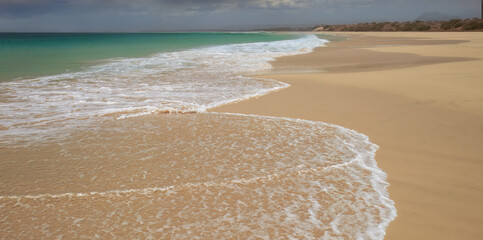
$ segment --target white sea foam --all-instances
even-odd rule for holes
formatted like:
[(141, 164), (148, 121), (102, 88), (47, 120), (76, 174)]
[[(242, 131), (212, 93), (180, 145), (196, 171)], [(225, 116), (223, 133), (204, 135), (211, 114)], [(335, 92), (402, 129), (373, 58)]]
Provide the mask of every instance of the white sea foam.
[(272, 80), (249, 77), (242, 75), (271, 68), (270, 61), (277, 57), (305, 53), (328, 42), (313, 35), (307, 35), (298, 39), (270, 42), (223, 45), (158, 54), (143, 58), (118, 59), (106, 64), (91, 67), (83, 71), (9, 82), (0, 84), (0, 142), (27, 134), (31, 140), (34, 135), (61, 129), (65, 126), (74, 125), (78, 126), (93, 118), (113, 115), (118, 118), (122, 118), (160, 112), (201, 112), (220, 105), (264, 94), (288, 86), (286, 84)]
[[(374, 158), (377, 146), (369, 141), (368, 137), (355, 131), (331, 124), (298, 119), (222, 113), (199, 114), (145, 117), (142, 121), (132, 118), (116, 122), (114, 127), (94, 129), (82, 138), (76, 136), (63, 140), (62, 159), (46, 158), (49, 166), (46, 170), (64, 177), (52, 182), (48, 179), (31, 179), (32, 186), (26, 181), (11, 187), (13, 191), (30, 186), (34, 192), (44, 192), (57, 186), (61, 192), (23, 195), (5, 195), (0, 198), (0, 204), (6, 212), (4, 221), (0, 221), (0, 229), (14, 236), (33, 234), (35, 230), (26, 228), (23, 233), (9, 232), (17, 221), (34, 226), (47, 222), (58, 227), (48, 227), (44, 230), (53, 236), (66, 233), (71, 227), (78, 227), (77, 219), (90, 223), (79, 227), (78, 233), (92, 227), (91, 234), (111, 229), (115, 235), (133, 237), (142, 234), (154, 238), (176, 238), (191, 239), (203, 236), (208, 239), (215, 239), (244, 236), (248, 239), (258, 237), (265, 239), (383, 239), (387, 226), (396, 216), (394, 202), (388, 198), (386, 176), (377, 166)], [(68, 188), (81, 188), (87, 191), (64, 193), (65, 182), (69, 182)], [(96, 157), (103, 162), (94, 166), (81, 160), (87, 155), (94, 163)], [(122, 234), (122, 219), (127, 219), (128, 228), (137, 230)], [(146, 168), (151, 172), (146, 181), (140, 175)], [(91, 179), (92, 174), (100, 176), (86, 185), (84, 178)], [(176, 141), (163, 137), (154, 142), (155, 136), (174, 136)], [(140, 159), (145, 154), (155, 158), (148, 161)], [(74, 170), (62, 161), (75, 162)], [(129, 172), (120, 174), (124, 166), (129, 166)], [(26, 219), (22, 216), (34, 216), (36, 220)], [(77, 178), (77, 173), (85, 173), (82, 178)], [(84, 215), (76, 215), (81, 208)], [(183, 131), (191, 132), (187, 138)], [(219, 154), (224, 157), (214, 157), (214, 153)], [(117, 143), (107, 145), (101, 142)]]

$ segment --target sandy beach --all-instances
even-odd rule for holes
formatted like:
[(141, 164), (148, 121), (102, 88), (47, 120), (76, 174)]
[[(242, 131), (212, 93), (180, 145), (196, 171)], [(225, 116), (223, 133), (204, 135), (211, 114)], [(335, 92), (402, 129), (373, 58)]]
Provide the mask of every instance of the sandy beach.
[(364, 133), (375, 143), (380, 146), (376, 156), (378, 164), (388, 175), (390, 197), (395, 201), (398, 212), (396, 220), (390, 224), (387, 230), (386, 239), (483, 239), (483, 124), (483, 33), (459, 33), (333, 33), (337, 35), (349, 36), (347, 40), (331, 43), (308, 54), (281, 58), (273, 63), (273, 73), (262, 76), (291, 84), (289, 88), (254, 99), (216, 108), (213, 112), (228, 112), (297, 118), (337, 124)]

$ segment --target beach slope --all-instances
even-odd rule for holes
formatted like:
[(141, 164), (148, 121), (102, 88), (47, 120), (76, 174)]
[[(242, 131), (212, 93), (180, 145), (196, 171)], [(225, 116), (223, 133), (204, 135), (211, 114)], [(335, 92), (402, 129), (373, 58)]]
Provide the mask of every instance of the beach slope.
[(223, 106), (212, 110), (216, 112), (229, 112), (298, 118), (336, 124), (367, 134), (373, 142), (380, 146), (376, 156), (379, 165), (388, 175), (390, 197), (395, 201), (398, 212), (396, 220), (387, 229), (386, 239), (483, 239), (483, 124), (483, 42), (483, 33), (333, 33), (339, 35), (349, 36), (347, 40), (330, 43), (327, 47), (317, 49), (312, 53), (281, 58), (273, 63), (274, 68), (272, 72), (263, 76), (291, 84), (289, 88), (251, 100)]

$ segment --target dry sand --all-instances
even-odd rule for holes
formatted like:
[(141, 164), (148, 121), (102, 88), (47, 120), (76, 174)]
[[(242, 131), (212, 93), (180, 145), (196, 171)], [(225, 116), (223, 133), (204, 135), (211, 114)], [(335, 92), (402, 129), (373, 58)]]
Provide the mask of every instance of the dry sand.
[(387, 230), (386, 239), (483, 239), (483, 33), (333, 33), (337, 35), (349, 35), (349, 40), (332, 43), (309, 54), (282, 58), (274, 62), (274, 71), (266, 77), (289, 83), (291, 87), (265, 96), (234, 104), (223, 106), (213, 110), (219, 112), (231, 112), (299, 118), (332, 123), (356, 130), (369, 136), (373, 142), (380, 146), (376, 157), (379, 166), (388, 173), (390, 197), (396, 202), (398, 216)]

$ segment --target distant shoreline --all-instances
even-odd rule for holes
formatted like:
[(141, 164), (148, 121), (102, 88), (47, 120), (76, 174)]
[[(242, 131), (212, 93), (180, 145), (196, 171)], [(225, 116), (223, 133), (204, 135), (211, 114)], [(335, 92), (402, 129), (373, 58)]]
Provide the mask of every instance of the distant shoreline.
[(483, 19), (475, 18), (470, 19), (455, 19), (444, 21), (421, 21), (389, 22), (371, 22), (351, 24), (325, 24), (314, 26), (286, 27), (279, 27), (259, 28), (240, 30), (218, 29), (187, 30), (179, 31), (160, 31), (122, 32), (0, 32), (0, 34), (16, 33), (19, 34), (46, 33), (59, 34), (57, 33), (74, 34), (130, 34), (128, 33), (134, 34), (177, 33), (194, 33), (198, 32), (203, 33), (212, 32), (227, 33), (225, 32), (235, 33), (258, 32), (344, 32), (466, 32), (483, 31)]

